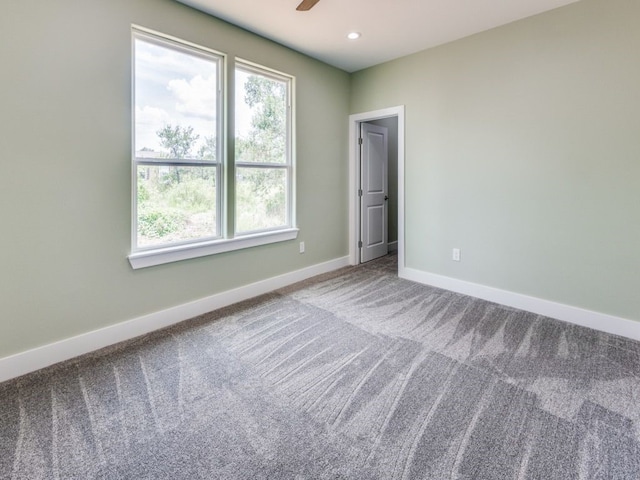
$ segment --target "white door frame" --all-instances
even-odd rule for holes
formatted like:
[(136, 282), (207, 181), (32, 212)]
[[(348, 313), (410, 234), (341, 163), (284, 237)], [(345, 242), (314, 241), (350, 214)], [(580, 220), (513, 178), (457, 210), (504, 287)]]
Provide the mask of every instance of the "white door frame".
[(350, 265), (356, 265), (360, 262), (358, 245), (361, 219), (360, 212), (358, 190), (360, 186), (360, 147), (357, 140), (360, 132), (360, 124), (375, 120), (391, 117), (398, 117), (398, 270), (403, 270), (405, 266), (404, 223), (404, 161), (405, 139), (405, 107), (402, 105), (373, 111), (349, 115), (349, 261)]

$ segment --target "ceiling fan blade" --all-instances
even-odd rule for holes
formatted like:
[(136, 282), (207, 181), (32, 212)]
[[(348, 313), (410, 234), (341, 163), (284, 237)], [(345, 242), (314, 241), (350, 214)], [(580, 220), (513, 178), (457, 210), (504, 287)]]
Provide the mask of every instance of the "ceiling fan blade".
[(319, 0), (303, 0), (298, 6), (295, 10), (302, 11), (307, 11), (309, 10), (317, 4)]

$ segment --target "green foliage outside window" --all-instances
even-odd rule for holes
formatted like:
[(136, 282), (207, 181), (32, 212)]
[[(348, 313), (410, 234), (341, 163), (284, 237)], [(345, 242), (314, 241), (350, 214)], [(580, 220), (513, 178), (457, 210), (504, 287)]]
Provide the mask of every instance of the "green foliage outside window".
[(287, 84), (261, 75), (248, 75), (244, 85), (244, 102), (251, 108), (252, 116), (248, 134), (236, 138), (236, 162), (243, 166), (236, 166), (236, 231), (243, 232), (271, 228), (285, 225), (287, 221), (286, 210), (286, 191), (287, 185), (286, 170), (278, 168), (252, 168), (250, 163), (261, 163), (284, 164), (287, 160)]
[[(215, 236), (216, 174), (216, 167), (184, 166), (138, 166), (138, 227), (139, 245), (144, 246), (192, 239), (210, 236)], [(157, 131), (161, 144), (168, 152), (166, 157), (176, 159), (189, 158), (198, 135), (193, 135), (192, 127), (185, 127), (168, 125)], [(215, 159), (215, 137), (207, 138), (199, 153), (209, 159)]]

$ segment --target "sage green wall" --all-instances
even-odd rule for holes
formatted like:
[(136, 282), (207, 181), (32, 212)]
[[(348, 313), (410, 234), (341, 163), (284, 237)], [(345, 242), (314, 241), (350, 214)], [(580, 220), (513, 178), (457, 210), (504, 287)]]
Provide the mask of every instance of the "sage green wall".
[[(0, 87), (0, 147), (2, 167), (0, 198), (0, 358), (46, 344), (297, 269), (347, 255), (347, 124), (349, 96), (349, 75), (170, 0), (11, 0), (4, 2), (0, 19)], [(130, 29), (132, 23), (156, 30), (256, 62), (297, 76), (297, 160), (299, 240), (306, 241), (306, 254), (298, 254), (298, 241), (282, 243), (133, 271), (126, 260), (130, 249), (131, 161), (131, 50)]]
[[(625, 0), (583, 0), (571, 5), (480, 34), (355, 73), (352, 77), (351, 114), (399, 105), (406, 105), (406, 262), (408, 267), (640, 321), (640, 27), (640, 2)], [(451, 248), (462, 248), (462, 262), (451, 262)]]

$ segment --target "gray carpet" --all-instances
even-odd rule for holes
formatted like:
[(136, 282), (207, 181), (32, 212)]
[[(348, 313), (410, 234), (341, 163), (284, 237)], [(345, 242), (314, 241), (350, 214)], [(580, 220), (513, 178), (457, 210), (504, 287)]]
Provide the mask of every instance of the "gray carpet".
[(203, 316), (182, 325), (0, 385), (0, 479), (517, 479), (640, 479), (640, 344), (635, 342), (396, 278), (394, 256), (361, 266), (345, 269)]

